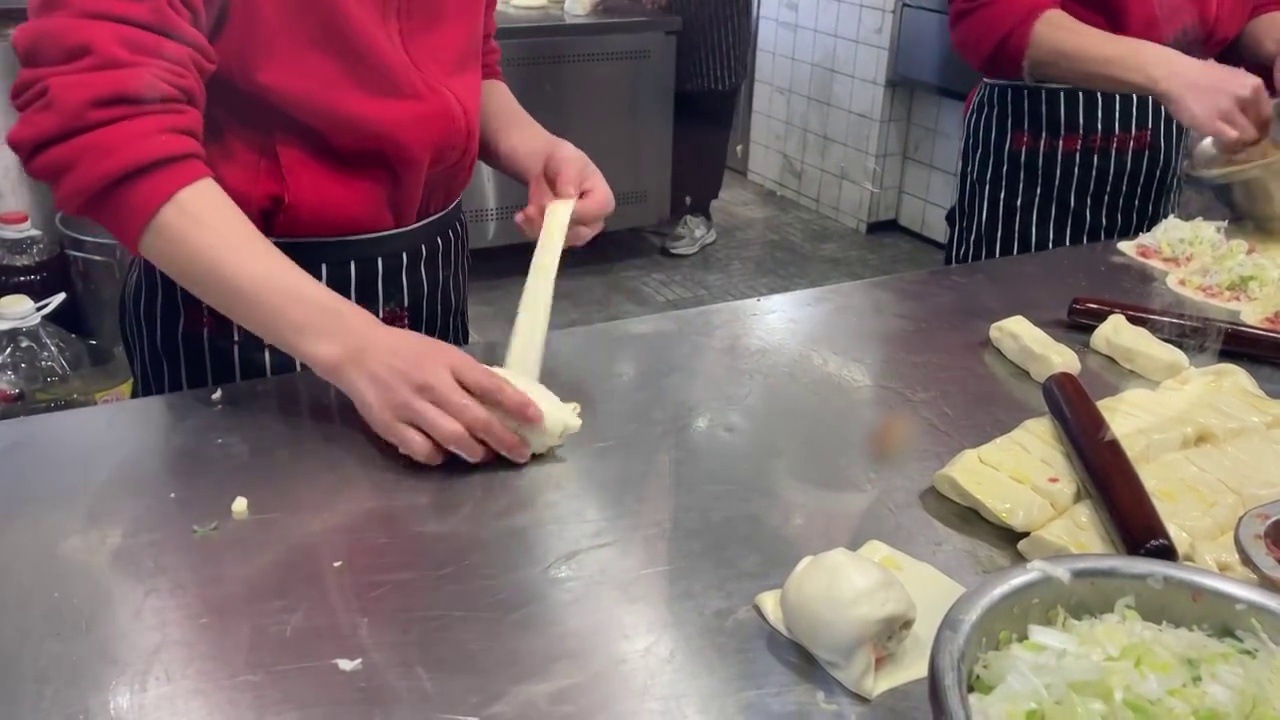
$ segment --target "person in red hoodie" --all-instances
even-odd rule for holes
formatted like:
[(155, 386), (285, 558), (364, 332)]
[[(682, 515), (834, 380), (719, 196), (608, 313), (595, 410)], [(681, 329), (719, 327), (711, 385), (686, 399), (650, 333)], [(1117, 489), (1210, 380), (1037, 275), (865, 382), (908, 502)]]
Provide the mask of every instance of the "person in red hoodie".
[(949, 213), (945, 263), (964, 263), (1073, 245), (1136, 236), (1176, 211), (1188, 131), (1218, 140), (1228, 150), (1245, 148), (1269, 134), (1273, 111), (1262, 79), (1234, 65), (1274, 68), (1280, 52), (1280, 0), (950, 0), (951, 42), (959, 55), (987, 77), (970, 97), (965, 118), (955, 204)]
[(61, 209), (96, 220), (138, 256), (130, 267), (122, 295), (122, 333), (139, 396), (154, 395), (312, 369), (345, 393), (376, 433), (419, 462), (439, 464), (449, 452), (476, 463), (498, 453), (518, 463), (529, 459), (529, 448), (499, 417), (537, 423), (540, 413), (530, 399), (458, 348), (467, 341), (467, 233), (459, 200), (478, 158), (529, 187), (528, 206), (514, 218), (527, 233), (537, 233), (546, 204), (555, 197), (578, 198), (568, 243), (579, 246), (597, 234), (615, 205), (608, 183), (583, 152), (544, 129), (522, 108), (502, 80), (495, 37), (495, 0), (30, 0), (29, 19), (12, 38), (21, 67), (11, 95), (19, 116), (7, 139), (32, 176), (50, 184)]

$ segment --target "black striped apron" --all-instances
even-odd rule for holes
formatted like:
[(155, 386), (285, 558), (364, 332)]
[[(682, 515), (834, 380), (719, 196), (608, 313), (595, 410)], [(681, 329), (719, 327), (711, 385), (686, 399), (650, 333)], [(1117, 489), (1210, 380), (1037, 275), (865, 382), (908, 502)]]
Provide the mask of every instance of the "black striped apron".
[(759, 0), (671, 0), (672, 12), (681, 18), (681, 30), (677, 35), (676, 88), (683, 92), (701, 92), (705, 91), (736, 92), (744, 82), (748, 65), (749, 55), (752, 51), (753, 8), (758, 7)]
[(1175, 211), (1181, 189), (1180, 174), (1188, 132), (1150, 96), (1083, 91), (1069, 87), (986, 80), (977, 89), (965, 119), (955, 202), (947, 217), (948, 229), (945, 262), (949, 265), (1040, 251), (1079, 244), (1128, 238), (1144, 232)]
[[(469, 257), (467, 225), (459, 202), (444, 212), (401, 230), (346, 238), (293, 240), (275, 240), (277, 247), (320, 282), (394, 326), (414, 330), (455, 345), (465, 345), (469, 339), (467, 296)], [(121, 296), (121, 322), (123, 346), (134, 376), (134, 397), (140, 397), (214, 386), (298, 372), (304, 368), (299, 361), (226, 318), (179, 286), (152, 264), (138, 257), (130, 264)]]

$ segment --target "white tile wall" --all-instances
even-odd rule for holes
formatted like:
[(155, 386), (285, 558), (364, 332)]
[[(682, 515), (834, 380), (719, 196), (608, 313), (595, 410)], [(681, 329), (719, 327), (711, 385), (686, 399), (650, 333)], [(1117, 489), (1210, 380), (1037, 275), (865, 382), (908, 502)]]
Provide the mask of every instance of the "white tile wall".
[[(888, 87), (888, 50), (895, 0), (761, 0), (748, 174), (752, 180), (862, 232), (868, 223), (900, 217), (899, 188), (904, 181), (904, 151), (911, 92)], [(934, 190), (939, 198), (947, 188), (940, 186)]]
[(954, 200), (956, 189), (956, 177), (962, 125), (963, 103), (922, 90), (912, 90), (905, 120), (890, 122), (890, 131), (905, 133), (905, 157), (902, 169), (901, 193), (897, 208), (897, 219), (900, 225), (938, 242), (944, 242), (946, 235), (945, 215)]

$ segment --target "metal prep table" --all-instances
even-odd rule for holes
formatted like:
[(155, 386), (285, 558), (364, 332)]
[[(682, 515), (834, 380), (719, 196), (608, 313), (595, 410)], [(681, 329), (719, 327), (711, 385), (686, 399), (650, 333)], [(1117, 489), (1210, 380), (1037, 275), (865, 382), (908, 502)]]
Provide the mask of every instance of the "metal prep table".
[[(670, 208), (671, 153), (675, 72), (675, 32), (681, 27), (678, 17), (645, 9), (637, 2), (608, 2), (589, 17), (565, 16), (561, 5), (537, 10), (513, 9), (503, 3), (495, 14), (505, 80), (525, 108), (550, 131), (569, 140), (586, 152), (602, 171), (616, 196), (617, 210), (608, 223), (611, 230), (648, 226), (667, 218)], [(526, 241), (510, 218), (527, 203), (526, 188), (480, 163), (463, 197), (472, 248), (490, 247)]]
[[(1043, 411), (1036, 386), (985, 345), (987, 324), (1016, 311), (1047, 325), (1078, 293), (1149, 302), (1155, 277), (1102, 248), (1072, 249), (832, 287), (553, 333), (546, 363), (549, 386), (584, 405), (585, 427), (559, 455), (522, 469), (495, 467), (468, 473), (408, 468), (374, 448), (331, 389), (306, 376), (227, 387), (219, 404), (206, 391), (5, 422), (0, 425), (0, 693), (6, 719), (158, 720), (511, 718), (558, 719), (849, 717), (859, 706), (803, 653), (768, 629), (749, 606), (757, 591), (778, 585), (801, 555), (878, 538), (935, 564), (966, 585), (1014, 560), (1013, 538), (929, 489), (931, 474), (949, 458)], [(874, 468), (862, 443), (873, 423), (891, 409), (908, 409), (919, 417), (923, 433), (899, 464)], [(928, 716), (924, 684), (917, 683), (884, 696), (855, 717), (903, 720)], [(1085, 382), (1099, 396), (1135, 379), (1105, 359), (1085, 353)], [(233, 496), (247, 495), (254, 518), (235, 522), (226, 516)], [(192, 526), (217, 519), (222, 527), (211, 536), (193, 536)], [(362, 658), (362, 670), (344, 674), (332, 661)], [(1280, 374), (1255, 371), (1274, 394)]]

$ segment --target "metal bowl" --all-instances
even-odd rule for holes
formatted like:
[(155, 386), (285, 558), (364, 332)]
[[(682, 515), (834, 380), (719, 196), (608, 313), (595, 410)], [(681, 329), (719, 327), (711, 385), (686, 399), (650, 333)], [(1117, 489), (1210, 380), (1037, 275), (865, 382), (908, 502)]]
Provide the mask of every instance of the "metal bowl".
[(1006, 631), (1024, 638), (1028, 624), (1047, 623), (1051, 612), (1060, 607), (1075, 617), (1111, 612), (1117, 600), (1129, 596), (1135, 597), (1135, 608), (1146, 620), (1200, 628), (1226, 635), (1238, 630), (1255, 631), (1254, 620), (1270, 638), (1280, 640), (1280, 595), (1220, 575), (1189, 566), (1128, 556), (1081, 555), (1042, 560), (1072, 574), (1068, 584), (1039, 570), (1022, 566), (997, 573), (963, 595), (945, 616), (932, 649), (928, 679), (931, 704), (935, 718), (946, 720), (967, 720), (970, 716), (968, 701), (969, 679), (979, 654), (996, 647), (999, 634)]
[(1205, 138), (1193, 146), (1192, 156), (1185, 169), (1187, 180), (1194, 185), (1199, 185), (1209, 190), (1218, 202), (1225, 206), (1232, 214), (1232, 219), (1246, 222), (1258, 230), (1269, 233), (1280, 233), (1280, 152), (1256, 161), (1234, 166), (1220, 167), (1217, 161), (1219, 154), (1212, 139)]

